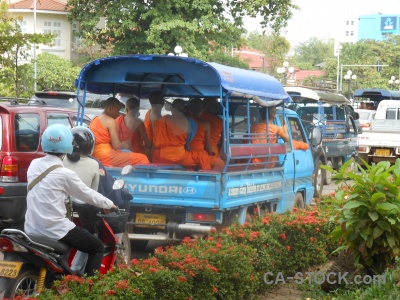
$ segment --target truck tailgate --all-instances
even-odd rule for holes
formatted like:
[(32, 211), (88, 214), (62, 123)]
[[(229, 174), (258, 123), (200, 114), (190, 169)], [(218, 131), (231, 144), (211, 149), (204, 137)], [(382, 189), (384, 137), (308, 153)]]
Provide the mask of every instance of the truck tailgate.
[[(212, 172), (202, 172), (174, 170), (166, 170), (139, 168), (135, 168), (133, 172), (123, 177), (125, 181), (126, 187), (133, 196), (131, 203), (135, 205), (148, 205), (186, 207), (219, 208), (219, 202), (221, 174)], [(120, 168), (107, 168), (114, 178), (118, 178), (120, 174)]]

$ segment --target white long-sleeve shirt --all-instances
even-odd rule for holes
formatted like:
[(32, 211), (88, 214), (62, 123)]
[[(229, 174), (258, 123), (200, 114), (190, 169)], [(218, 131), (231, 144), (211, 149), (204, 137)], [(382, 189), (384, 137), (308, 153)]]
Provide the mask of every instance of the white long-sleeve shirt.
[[(29, 191), (27, 197), (27, 209), (25, 217), (25, 231), (28, 235), (39, 236), (46, 236), (57, 240), (62, 238), (72, 229), (76, 226), (73, 222), (66, 218), (66, 212), (65, 199), (70, 195), (87, 203), (102, 208), (110, 209), (114, 206), (113, 202), (85, 185), (79, 178), (75, 172), (64, 167), (60, 167), (50, 172)], [(27, 172), (28, 185), (48, 168), (55, 164), (64, 165), (61, 159), (52, 155), (47, 155), (33, 160), (30, 165)]]

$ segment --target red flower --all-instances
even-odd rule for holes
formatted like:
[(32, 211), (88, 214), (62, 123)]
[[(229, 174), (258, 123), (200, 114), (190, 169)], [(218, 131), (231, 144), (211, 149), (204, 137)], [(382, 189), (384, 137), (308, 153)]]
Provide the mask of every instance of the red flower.
[(177, 279), (179, 282), (186, 282), (187, 280), (187, 278), (183, 276), (178, 276)]
[(286, 236), (283, 232), (281, 235), (280, 233), (280, 237), (283, 239), (281, 240), (286, 240)]
[(320, 228), (317, 227), (316, 230), (318, 233), (320, 230)]
[(154, 273), (158, 272), (158, 269), (156, 268), (152, 268), (152, 267), (148, 269), (149, 272)]
[(108, 295), (112, 295), (116, 294), (115, 290), (109, 290), (105, 293)]
[(140, 261), (137, 259), (132, 259), (131, 262), (131, 264), (136, 265), (140, 264)]
[(212, 290), (213, 293), (218, 293), (218, 289), (215, 287), (213, 287)]
[(131, 291), (135, 294), (139, 294), (140, 292), (140, 290), (136, 288)]
[(288, 246), (287, 244), (286, 248), (289, 252), (291, 248), (289, 245)]
[(119, 281), (117, 281), (116, 288), (119, 289), (127, 289), (128, 287), (128, 282), (125, 278), (125, 280)]

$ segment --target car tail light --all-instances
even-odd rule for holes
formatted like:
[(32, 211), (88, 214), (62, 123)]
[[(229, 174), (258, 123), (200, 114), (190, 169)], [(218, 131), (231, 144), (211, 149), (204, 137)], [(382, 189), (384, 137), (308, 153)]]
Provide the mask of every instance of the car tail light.
[(367, 152), (367, 148), (365, 147), (359, 147), (358, 150), (358, 152), (362, 153), (366, 153)]
[(368, 128), (372, 125), (369, 123), (363, 123), (362, 126), (364, 128)]
[(215, 222), (215, 218), (216, 219), (214, 214), (196, 213), (188, 213), (187, 216), (187, 220), (189, 221), (206, 222)]
[(1, 169), (0, 174), (0, 181), (5, 182), (18, 182), (18, 166), (16, 158), (11, 156), (5, 156), (2, 161)]

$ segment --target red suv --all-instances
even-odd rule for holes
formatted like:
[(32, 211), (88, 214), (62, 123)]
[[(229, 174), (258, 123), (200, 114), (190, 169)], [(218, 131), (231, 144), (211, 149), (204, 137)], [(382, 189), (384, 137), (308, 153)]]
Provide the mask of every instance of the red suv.
[[(12, 224), (16, 227), (22, 226), (26, 209), (27, 181), (27, 170), (30, 163), (33, 159), (44, 155), (40, 145), (40, 137), (47, 126), (54, 124), (63, 124), (71, 128), (75, 125), (75, 121), (77, 112), (72, 110), (42, 105), (21, 105), (16, 100), (9, 99), (9, 102), (0, 102), (0, 125), (2, 129), (0, 136), (0, 228), (8, 224)], [(87, 125), (90, 119), (85, 119)]]

